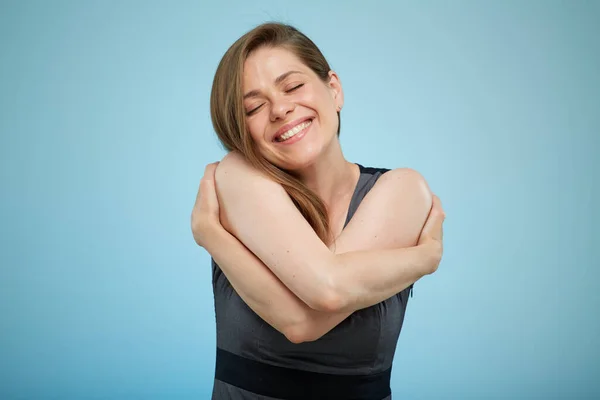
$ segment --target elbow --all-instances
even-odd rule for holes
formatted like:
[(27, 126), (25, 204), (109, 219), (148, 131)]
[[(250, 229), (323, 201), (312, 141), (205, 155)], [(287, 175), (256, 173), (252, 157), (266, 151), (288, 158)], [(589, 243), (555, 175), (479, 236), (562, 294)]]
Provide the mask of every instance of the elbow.
[(308, 304), (312, 309), (323, 312), (330, 313), (336, 313), (345, 311), (348, 307), (348, 303), (346, 296), (343, 296), (340, 291), (333, 288), (327, 288), (322, 291)]
[(307, 321), (303, 321), (288, 325), (288, 326), (281, 330), (281, 332), (286, 338), (289, 342), (296, 344), (313, 341), (317, 339), (313, 337), (315, 335), (311, 335), (310, 329), (308, 325)]
[(287, 340), (294, 344), (299, 344), (307, 342), (312, 342), (317, 340), (321, 338), (324, 333), (319, 333), (307, 322), (291, 325), (282, 330), (283, 335), (285, 336)]
[(348, 303), (345, 293), (341, 284), (341, 277), (334, 272), (342, 269), (335, 264), (335, 257), (329, 264), (325, 264), (315, 270), (319, 271), (313, 279), (313, 283), (299, 296), (308, 307), (316, 311), (330, 313), (334, 313), (342, 311), (347, 307)]
[[(306, 301), (307, 305), (314, 310), (327, 313), (337, 313), (347, 311), (356, 311), (354, 310), (349, 310), (352, 303), (349, 295), (352, 291), (343, 284), (344, 278), (334, 273), (330, 273), (320, 277), (321, 285), (317, 285), (313, 289), (311, 298)], [(336, 271), (342, 267), (337, 267), (333, 270)], [(328, 269), (323, 268), (323, 272)]]
[(314, 324), (311, 324), (310, 311), (306, 309), (302, 312), (294, 314), (294, 318), (289, 318), (289, 314), (285, 322), (277, 330), (290, 342), (296, 344), (313, 341), (319, 338), (314, 331)]
[(423, 272), (423, 276), (432, 274), (436, 272), (441, 261), (443, 253), (443, 248), (441, 243), (434, 241), (432, 241), (423, 246), (425, 252), (425, 256), (427, 260), (427, 269)]
[(305, 328), (301, 325), (293, 325), (282, 330), (282, 334), (286, 337), (286, 339), (292, 343), (297, 344), (303, 343), (309, 341), (310, 341)]

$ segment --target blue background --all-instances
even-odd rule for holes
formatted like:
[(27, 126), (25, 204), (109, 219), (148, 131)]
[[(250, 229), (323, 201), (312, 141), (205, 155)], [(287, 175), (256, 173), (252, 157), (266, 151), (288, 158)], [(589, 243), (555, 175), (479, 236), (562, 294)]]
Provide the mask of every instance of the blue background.
[(447, 214), (444, 259), (437, 273), (421, 280), (415, 287), (397, 349), (392, 385), (398, 399), (579, 399), (600, 397), (600, 303), (598, 250), (600, 142), (600, 1), (448, 1), (390, 2), (176, 1), (0, 1), (0, 197), (0, 399), (209, 399), (216, 351), (209, 257), (192, 239), (188, 220), (204, 165), (224, 156), (209, 121), (209, 95), (214, 71), (225, 50), (238, 37), (262, 21), (277, 20), (296, 25), (319, 45), (344, 83), (346, 102), (342, 118), (342, 143), (348, 159), (370, 166), (409, 167), (419, 170), (442, 200)]

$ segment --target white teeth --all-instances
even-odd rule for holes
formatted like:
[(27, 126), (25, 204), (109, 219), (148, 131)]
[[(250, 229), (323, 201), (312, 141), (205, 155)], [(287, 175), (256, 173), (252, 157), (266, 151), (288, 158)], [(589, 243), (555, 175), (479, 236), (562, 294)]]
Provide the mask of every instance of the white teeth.
[(308, 121), (298, 125), (279, 136), (278, 141), (284, 141), (289, 139), (307, 127), (311, 124), (312, 120), (308, 120)]

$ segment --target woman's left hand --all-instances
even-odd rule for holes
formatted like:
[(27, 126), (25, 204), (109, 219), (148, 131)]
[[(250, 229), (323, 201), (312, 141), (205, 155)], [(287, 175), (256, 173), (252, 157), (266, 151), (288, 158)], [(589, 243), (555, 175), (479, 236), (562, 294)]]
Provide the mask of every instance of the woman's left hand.
[(206, 241), (216, 229), (223, 229), (221, 225), (219, 214), (219, 205), (216, 191), (215, 178), (215, 171), (219, 163), (215, 162), (207, 165), (205, 169), (204, 175), (201, 180), (195, 203), (191, 215), (191, 226), (193, 235), (196, 242), (199, 246), (206, 247)]
[(435, 249), (435, 259), (436, 261), (433, 270), (428, 273), (432, 273), (436, 271), (442, 258), (443, 248), (443, 223), (446, 217), (446, 215), (442, 207), (441, 202), (438, 196), (433, 195), (433, 203), (427, 220), (422, 230), (418, 241), (418, 245), (429, 244), (431, 249)]

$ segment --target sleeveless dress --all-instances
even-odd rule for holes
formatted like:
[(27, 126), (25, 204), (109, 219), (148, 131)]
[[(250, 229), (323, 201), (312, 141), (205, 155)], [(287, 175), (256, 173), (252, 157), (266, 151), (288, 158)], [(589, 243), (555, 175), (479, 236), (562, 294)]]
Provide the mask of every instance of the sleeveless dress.
[[(411, 286), (381, 303), (355, 312), (317, 341), (294, 344), (255, 314), (237, 294), (217, 264), (213, 260), (212, 265), (217, 334), (216, 370), (212, 396), (212, 400), (391, 400), (390, 377), (392, 364), (398, 339), (402, 326)], [(389, 170), (380, 168), (367, 168), (359, 165), (360, 176), (351, 200), (345, 225), (349, 222), (362, 200), (382, 174)]]

